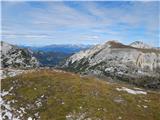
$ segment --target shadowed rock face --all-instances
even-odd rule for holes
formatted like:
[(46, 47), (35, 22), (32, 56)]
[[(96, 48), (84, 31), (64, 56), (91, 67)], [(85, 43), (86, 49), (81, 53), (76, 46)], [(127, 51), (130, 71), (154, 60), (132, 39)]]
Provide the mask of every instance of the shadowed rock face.
[(36, 58), (32, 56), (32, 54), (29, 50), (25, 49), (22, 49), (16, 46), (3, 42), (1, 42), (1, 59), (2, 67), (5, 68), (23, 68), (38, 67), (39, 65), (39, 63)]
[[(132, 46), (124, 45), (118, 42), (114, 41), (110, 41), (106, 43), (101, 45), (98, 45), (92, 48), (85, 51), (82, 51), (76, 54), (75, 54), (68, 59), (63, 67), (74, 71), (83, 73), (88, 74), (92, 74), (100, 76), (111, 76), (115, 78), (117, 75), (118, 79), (123, 79), (124, 77), (129, 78), (135, 78), (135, 79), (143, 77), (153, 77), (157, 79), (159, 83), (160, 75), (159, 69), (160, 67), (160, 50), (155, 49), (147, 47), (144, 46), (148, 46), (139, 42), (140, 45), (138, 45), (138, 42), (136, 42), (137, 48)], [(142, 48), (138, 46), (143, 46), (143, 48)]]

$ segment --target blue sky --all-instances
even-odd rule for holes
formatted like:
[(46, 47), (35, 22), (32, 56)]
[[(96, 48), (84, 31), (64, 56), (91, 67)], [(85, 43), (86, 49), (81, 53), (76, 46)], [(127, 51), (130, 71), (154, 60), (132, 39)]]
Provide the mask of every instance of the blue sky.
[(160, 9), (159, 11), (160, 2), (147, 2), (143, 1), (135, 2), (108, 2), (110, 1), (103, 2), (67, 2), (24, 2), (2, 2), (2, 13), (1, 17), (2, 25), (2, 40), (13, 44), (24, 45), (40, 46), (52, 44), (96, 44), (103, 43), (109, 40), (117, 40), (125, 44), (128, 44), (134, 41), (142, 41), (149, 44), (153, 46), (160, 46), (159, 39), (160, 34), (159, 31), (160, 26), (159, 21)]

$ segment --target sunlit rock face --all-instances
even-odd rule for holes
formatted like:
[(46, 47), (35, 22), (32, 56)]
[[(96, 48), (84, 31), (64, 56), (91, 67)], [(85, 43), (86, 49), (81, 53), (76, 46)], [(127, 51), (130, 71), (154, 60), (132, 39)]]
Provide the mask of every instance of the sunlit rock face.
[(155, 49), (141, 42), (135, 42), (130, 45), (125, 45), (116, 41), (109, 41), (104, 44), (100, 45), (99, 45), (87, 50), (79, 52), (80, 53), (75, 54), (69, 58), (66, 62), (63, 67), (72, 70), (76, 72), (80, 72), (86, 74), (95, 74), (99, 76), (99, 75), (108, 76), (108, 75), (113, 77), (117, 76), (120, 77), (124, 76), (135, 77), (145, 76), (149, 77), (153, 76), (157, 78), (158, 79), (160, 79), (160, 69), (159, 71), (160, 65), (160, 50)]
[(2, 68), (23, 68), (38, 67), (39, 65), (39, 63), (35, 57), (34, 58), (32, 54), (29, 50), (25, 49), (22, 49), (16, 46), (3, 42), (1, 42), (1, 53), (0, 51), (1, 57), (1, 63)]
[(136, 41), (132, 43), (129, 45), (136, 48), (149, 49), (153, 48), (151, 47), (153, 46), (148, 46), (150, 45), (144, 43), (140, 41)]

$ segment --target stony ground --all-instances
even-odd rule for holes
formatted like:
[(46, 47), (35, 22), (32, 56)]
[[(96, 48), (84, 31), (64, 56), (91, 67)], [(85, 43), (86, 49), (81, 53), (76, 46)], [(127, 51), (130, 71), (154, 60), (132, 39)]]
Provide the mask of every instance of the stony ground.
[(28, 120), (38, 119), (43, 120), (105, 120), (160, 120), (160, 92), (156, 91), (150, 91), (123, 84), (110, 83), (108, 82), (89, 77), (82, 77), (82, 76), (58, 70), (40, 70), (36, 71), (28, 72), (12, 77), (8, 77), (2, 80), (1, 93), (1, 97), (0, 101), (1, 105), (1, 113), (4, 120)]

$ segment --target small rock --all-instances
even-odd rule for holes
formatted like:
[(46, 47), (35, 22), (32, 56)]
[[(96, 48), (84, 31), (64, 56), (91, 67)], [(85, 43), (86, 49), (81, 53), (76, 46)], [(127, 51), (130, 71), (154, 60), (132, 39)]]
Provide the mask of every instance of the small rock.
[(123, 118), (121, 117), (120, 115), (118, 118), (119, 120)]

